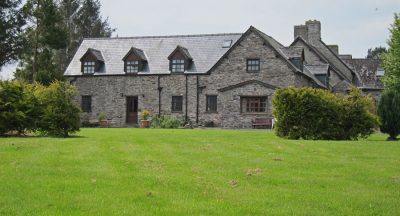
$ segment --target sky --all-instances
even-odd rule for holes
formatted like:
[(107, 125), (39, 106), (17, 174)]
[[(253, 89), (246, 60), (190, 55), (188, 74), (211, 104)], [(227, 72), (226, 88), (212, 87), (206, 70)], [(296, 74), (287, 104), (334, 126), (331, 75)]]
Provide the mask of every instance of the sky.
[[(352, 54), (356, 59), (365, 57), (369, 48), (380, 46), (387, 46), (387, 41), (390, 35), (389, 30), (390, 26), (393, 22), (394, 13), (400, 13), (400, 0), (272, 0), (147, 0), (143, 1), (133, 0), (100, 0), (102, 6), (101, 11), (104, 18), (108, 17), (111, 26), (117, 29), (113, 36), (123, 37), (128, 36), (148, 36), (193, 34), (228, 33), (243, 33), (252, 25), (285, 45), (289, 45), (293, 40), (293, 26), (303, 24), (306, 20), (315, 19), (321, 21), (322, 40), (327, 44), (338, 44), (340, 54)], [(11, 78), (15, 66), (8, 66), (0, 71), (0, 78)]]

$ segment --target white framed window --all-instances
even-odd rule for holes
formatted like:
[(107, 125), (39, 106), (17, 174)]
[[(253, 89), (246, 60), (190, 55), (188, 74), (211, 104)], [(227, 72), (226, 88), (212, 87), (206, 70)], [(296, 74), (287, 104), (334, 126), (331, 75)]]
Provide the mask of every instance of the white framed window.
[(95, 62), (93, 61), (86, 61), (85, 63), (84, 61), (83, 69), (83, 73), (86, 74), (93, 74), (95, 71)]
[(260, 59), (247, 59), (247, 63), (246, 68), (247, 72), (259, 72), (260, 70)]
[(139, 72), (139, 61), (127, 61), (126, 64), (126, 72), (129, 73), (134, 73)]
[(171, 72), (184, 72), (185, 70), (185, 60), (181, 59), (174, 59), (172, 60), (171, 61)]

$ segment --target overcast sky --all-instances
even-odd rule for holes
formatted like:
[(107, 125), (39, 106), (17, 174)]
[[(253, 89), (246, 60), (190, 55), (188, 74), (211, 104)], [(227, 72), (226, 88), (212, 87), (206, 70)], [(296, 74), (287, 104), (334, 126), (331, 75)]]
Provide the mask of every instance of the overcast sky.
[[(273, 0), (147, 0), (143, 1), (125, 0), (100, 0), (102, 5), (102, 15), (109, 18), (110, 25), (118, 29), (113, 36), (136, 36), (159, 35), (194, 34), (237, 32), (245, 32), (251, 24), (265, 33), (273, 37), (284, 45), (289, 45), (293, 39), (293, 26), (301, 24), (310, 19), (316, 19), (322, 22), (322, 38), (326, 44), (338, 44), (340, 54), (353, 54), (353, 57), (364, 58), (369, 47), (386, 46), (386, 42), (389, 36), (389, 27), (393, 22), (394, 12), (400, 12), (400, 0)], [(9, 77), (13, 68), (9, 67), (0, 72), (1, 77)]]

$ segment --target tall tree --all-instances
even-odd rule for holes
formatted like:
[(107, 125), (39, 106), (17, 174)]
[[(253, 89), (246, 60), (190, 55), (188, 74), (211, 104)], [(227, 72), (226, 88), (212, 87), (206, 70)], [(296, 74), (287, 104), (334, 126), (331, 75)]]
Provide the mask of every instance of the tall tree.
[(387, 53), (383, 55), (383, 66), (385, 73), (383, 81), (386, 89), (392, 89), (400, 92), (400, 19), (399, 14), (394, 14), (394, 22), (391, 26), (390, 31), (391, 34), (388, 43), (389, 47)]
[(116, 29), (111, 28), (107, 18), (103, 19), (100, 12), (101, 5), (98, 0), (60, 0), (60, 10), (63, 17), (64, 23), (68, 30), (68, 35), (67, 46), (65, 50), (57, 54), (59, 60), (63, 71), (67, 66), (67, 65), (73, 57), (81, 42), (83, 38), (94, 37), (110, 37), (115, 30)]
[(400, 92), (392, 89), (387, 89), (383, 93), (379, 102), (378, 109), (378, 113), (381, 119), (381, 124), (380, 128), (383, 133), (385, 133), (389, 134), (389, 136), (388, 140), (397, 140), (397, 137), (400, 133)]
[(76, 33), (76, 26), (73, 19), (77, 16), (78, 11), (81, 6), (81, 0), (61, 0), (59, 5), (62, 18), (67, 30), (67, 35), (66, 48), (57, 52), (56, 55), (56, 60), (59, 65), (61, 70), (63, 71), (66, 69), (67, 65), (72, 58), (76, 50), (77, 44), (79, 45), (79, 41), (75, 37)]
[(47, 85), (53, 80), (62, 79), (62, 70), (56, 66), (54, 59), (54, 53), (58, 50), (64, 49), (66, 47), (67, 33), (58, 8), (56, 4), (53, 0), (28, 0), (24, 6), (23, 9), (28, 21), (28, 26), (25, 33), (25, 37), (27, 42), (21, 56), (20, 66), (15, 73), (15, 77), (20, 80), (24, 80), (30, 82), (37, 81)]
[(23, 44), (22, 32), (22, 28), (25, 24), (25, 20), (19, 8), (21, 1), (19, 0), (2, 0), (0, 3), (0, 68), (6, 64), (15, 61), (18, 57), (18, 56)]
[(368, 59), (381, 59), (382, 55), (383, 54), (387, 52), (387, 49), (385, 47), (379, 46), (380, 47), (375, 47), (373, 50), (372, 48), (368, 49), (368, 53), (366, 57)]

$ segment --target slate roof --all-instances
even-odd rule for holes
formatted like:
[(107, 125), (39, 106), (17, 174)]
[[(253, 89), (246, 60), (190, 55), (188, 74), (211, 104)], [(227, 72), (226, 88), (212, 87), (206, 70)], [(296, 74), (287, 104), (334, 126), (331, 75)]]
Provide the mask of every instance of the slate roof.
[(91, 53), (98, 61), (100, 61), (104, 62), (104, 59), (100, 51), (92, 48), (88, 48), (85, 53), (84, 53), (80, 59), (81, 61), (87, 54)]
[(280, 48), (280, 49), (288, 59), (297, 58), (302, 58), (303, 56), (303, 47), (284, 47)]
[[(255, 32), (281, 56), (285, 60), (287, 64), (294, 72), (304, 76), (313, 81), (322, 88), (326, 88), (312, 73), (306, 70), (302, 71), (298, 68), (289, 60), (291, 56), (298, 56), (302, 49), (285, 47), (280, 43), (270, 36), (252, 26), (244, 33), (232, 33), (214, 34), (192, 35), (162, 36), (133, 37), (123, 38), (92, 38), (84, 39), (64, 74), (67, 76), (81, 75), (81, 65), (79, 58), (89, 49), (98, 50), (104, 58), (104, 64), (100, 71), (93, 75), (125, 75), (122, 59), (129, 52), (132, 47), (142, 50), (148, 62), (146, 70), (137, 74), (170, 74), (168, 57), (178, 48), (192, 58), (193, 62), (190, 70), (184, 72), (187, 74), (207, 73), (211, 71), (220, 63), (224, 56), (229, 54), (249, 32)], [(233, 45), (230, 47), (223, 47), (225, 41), (231, 40)]]
[(278, 87), (275, 86), (258, 80), (248, 80), (243, 82), (242, 82), (232, 85), (222, 88), (218, 89), (218, 91), (223, 92), (227, 91), (244, 86), (251, 84), (258, 84), (267, 88), (273, 89), (277, 89)]
[(321, 40), (319, 40), (320, 46), (318, 46), (318, 50), (324, 55), (327, 60), (328, 60), (329, 64), (340, 70), (340, 72), (346, 71), (348, 74), (343, 74), (350, 83), (352, 80), (351, 74), (353, 74), (354, 73), (357, 77), (357, 74), (353, 71), (343, 62), (341, 58), (337, 55)]
[(193, 60), (193, 59), (188, 50), (188, 49), (179, 45), (176, 48), (168, 57), (169, 61), (172, 58), (175, 53), (179, 51), (180, 52), (184, 55), (186, 59), (188, 59)]
[(147, 61), (145, 54), (144, 54), (143, 50), (133, 47), (131, 47), (130, 51), (124, 56), (122, 60), (124, 60), (131, 54), (137, 55), (141, 60), (145, 60)]
[(141, 73), (150, 74), (169, 74), (169, 63), (168, 56), (176, 49), (178, 45), (186, 48), (190, 52), (190, 56), (194, 59), (191, 69), (187, 73), (207, 73), (215, 63), (226, 53), (229, 48), (223, 48), (223, 44), (225, 40), (231, 40), (234, 44), (242, 35), (242, 33), (225, 33), (223, 34), (189, 35), (167, 36), (156, 36), (140, 37), (118, 38), (104, 38), (84, 39), (64, 74), (67, 75), (81, 75), (81, 64), (79, 60), (89, 48), (97, 50), (101, 53), (104, 60), (104, 68), (99, 72), (94, 75), (109, 75), (124, 74), (124, 65), (122, 59), (132, 47), (143, 50), (145, 56), (148, 62), (148, 71)]
[(380, 82), (380, 77), (377, 76), (377, 72), (380, 67), (381, 69), (382, 60), (376, 59), (343, 59), (344, 62), (354, 71), (358, 74), (361, 79), (363, 84), (360, 88), (373, 88), (382, 89), (383, 85), (381, 81)]
[(306, 67), (313, 75), (318, 74), (327, 74), (329, 69), (329, 65), (327, 64), (323, 64), (319, 65), (304, 65), (304, 67)]

